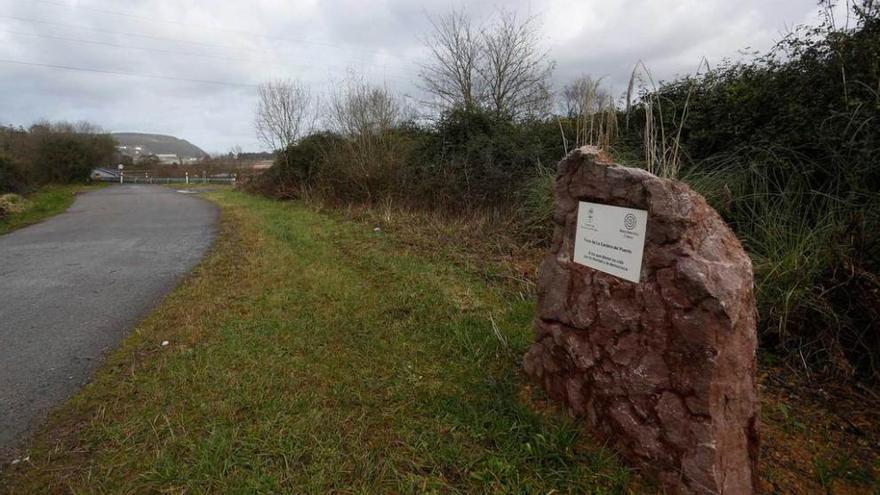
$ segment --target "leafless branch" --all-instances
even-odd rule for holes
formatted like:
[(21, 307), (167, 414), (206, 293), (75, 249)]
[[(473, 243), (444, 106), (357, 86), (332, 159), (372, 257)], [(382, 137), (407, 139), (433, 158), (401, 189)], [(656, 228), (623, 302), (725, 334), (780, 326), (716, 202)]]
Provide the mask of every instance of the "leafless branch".
[(547, 52), (540, 49), (540, 40), (537, 18), (520, 19), (515, 13), (500, 10), (496, 22), (477, 32), (467, 14), (459, 10), (431, 21), (434, 31), (425, 43), (431, 54), (431, 61), (422, 67), (421, 76), (424, 89), (435, 96), (443, 106), (469, 109), (478, 108), (519, 118), (547, 113), (551, 102), (550, 77), (555, 64), (548, 59)]
[(258, 139), (272, 150), (283, 150), (293, 144), (310, 130), (314, 123), (313, 100), (311, 92), (309, 88), (294, 80), (287, 79), (274, 81), (262, 84), (258, 88), (259, 101), (257, 105), (254, 124)]
[(456, 106), (468, 109), (473, 108), (477, 105), (480, 91), (477, 70), (483, 56), (480, 37), (473, 27), (470, 18), (462, 11), (453, 11), (448, 14), (430, 20), (434, 31), (425, 43), (431, 54), (432, 61), (422, 66), (420, 74), (425, 90), (439, 98), (446, 106)]

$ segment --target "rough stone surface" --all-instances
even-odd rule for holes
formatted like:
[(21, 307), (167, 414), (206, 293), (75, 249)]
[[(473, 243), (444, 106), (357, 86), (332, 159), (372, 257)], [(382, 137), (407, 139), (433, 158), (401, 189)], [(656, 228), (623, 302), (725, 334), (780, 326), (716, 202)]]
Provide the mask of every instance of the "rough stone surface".
[[(652, 472), (670, 492), (690, 494), (750, 494), (755, 492), (758, 437), (755, 355), (756, 351), (755, 311), (751, 262), (733, 233), (702, 197), (678, 181), (661, 179), (643, 170), (617, 166), (602, 158), (597, 150), (587, 147), (575, 151), (559, 164), (556, 182), (555, 235), (539, 271), (536, 341), (523, 360), (526, 371), (542, 384), (552, 399), (563, 401), (575, 415), (584, 419), (595, 434), (613, 444), (625, 458)], [(632, 283), (572, 262), (579, 200), (647, 210), (648, 222), (640, 284)]]

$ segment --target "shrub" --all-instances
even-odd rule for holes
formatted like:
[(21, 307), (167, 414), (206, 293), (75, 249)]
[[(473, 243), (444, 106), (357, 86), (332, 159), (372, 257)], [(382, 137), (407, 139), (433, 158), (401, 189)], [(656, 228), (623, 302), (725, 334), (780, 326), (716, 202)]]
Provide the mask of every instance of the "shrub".
[(29, 130), (9, 127), (0, 127), (0, 192), (7, 190), (24, 192), (36, 185), (53, 182), (64, 183), (88, 180), (91, 171), (94, 167), (111, 164), (115, 153), (116, 141), (108, 134), (102, 133), (96, 126), (83, 122), (72, 124), (63, 122), (55, 123), (42, 122), (32, 126)]
[(425, 141), (419, 153), (421, 169), (417, 169), (412, 183), (427, 185), (438, 195), (457, 208), (474, 208), (492, 205), (514, 205), (521, 190), (546, 167), (555, 165), (564, 153), (557, 126), (554, 122), (537, 120), (520, 121), (479, 110), (455, 109), (442, 115), (430, 131), (431, 139)]
[(342, 138), (334, 133), (325, 131), (316, 133), (308, 136), (278, 153), (268, 173), (270, 179), (277, 184), (285, 184), (292, 187), (312, 187), (317, 179), (321, 164), (325, 162), (330, 154), (339, 148)]
[(23, 163), (15, 159), (0, 152), (0, 193), (11, 192), (22, 193), (26, 191), (32, 178), (28, 176), (28, 173)]
[(33, 168), (39, 181), (46, 183), (60, 183), (83, 182), (88, 180), (91, 170), (98, 165), (110, 163), (115, 152), (115, 141), (108, 135), (79, 134), (66, 132), (47, 132), (38, 134), (36, 138), (36, 151)]
[[(656, 128), (673, 129), (685, 163), (679, 177), (703, 194), (729, 222), (752, 257), (755, 269), (762, 344), (795, 354), (802, 363), (844, 373), (880, 377), (880, 299), (878, 223), (877, 207), (880, 203), (880, 133), (876, 124), (880, 119), (880, 7), (866, 1), (854, 7), (855, 27), (845, 30), (835, 29), (830, 20), (815, 28), (801, 28), (783, 40), (773, 51), (752, 61), (725, 64), (699, 74), (656, 86), (641, 98), (664, 108), (646, 121)], [(649, 133), (635, 126), (624, 141), (631, 145)], [(630, 120), (638, 123), (647, 111), (642, 103)]]

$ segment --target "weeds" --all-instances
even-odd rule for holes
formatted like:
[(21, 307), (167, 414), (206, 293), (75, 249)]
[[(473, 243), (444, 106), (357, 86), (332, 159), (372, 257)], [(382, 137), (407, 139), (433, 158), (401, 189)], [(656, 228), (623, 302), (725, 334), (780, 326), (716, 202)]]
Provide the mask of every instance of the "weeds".
[[(685, 127), (691, 98), (698, 85), (697, 79), (702, 68), (708, 69), (708, 61), (703, 57), (694, 75), (680, 108), (676, 108), (676, 102), (664, 98), (647, 67), (641, 60), (635, 65), (631, 74), (626, 95), (626, 119), (628, 128), (630, 113), (636, 110), (644, 115), (644, 126), (642, 132), (642, 137), (644, 152), (644, 166), (650, 172), (660, 177), (669, 178), (678, 178), (683, 158), (682, 132)], [(637, 92), (640, 96), (640, 102), (634, 104), (633, 99)]]
[(554, 195), (556, 170), (548, 167), (541, 167), (533, 178), (528, 181), (521, 194), (519, 213), (522, 223), (521, 229), (526, 238), (537, 239), (547, 239), (552, 233), (552, 220), (554, 208)]
[(814, 474), (817, 481), (823, 490), (828, 494), (832, 494), (835, 481), (847, 481), (867, 485), (873, 482), (873, 476), (869, 469), (854, 464), (848, 455), (842, 455), (832, 459), (821, 457), (814, 458), (813, 463)]
[(29, 205), (26, 199), (17, 194), (10, 193), (6, 194), (0, 195), (0, 219), (11, 215), (20, 214), (26, 210)]
[[(573, 127), (574, 139), (574, 147), (589, 145), (598, 147), (604, 150), (609, 150), (615, 142), (619, 132), (618, 125), (618, 110), (614, 102), (613, 94), (602, 87), (602, 79), (594, 79), (588, 76), (582, 76), (564, 88), (563, 93), (566, 109), (566, 116), (569, 121), (568, 125)], [(570, 151), (567, 137), (560, 117), (559, 124), (562, 131), (563, 146), (566, 154)]]

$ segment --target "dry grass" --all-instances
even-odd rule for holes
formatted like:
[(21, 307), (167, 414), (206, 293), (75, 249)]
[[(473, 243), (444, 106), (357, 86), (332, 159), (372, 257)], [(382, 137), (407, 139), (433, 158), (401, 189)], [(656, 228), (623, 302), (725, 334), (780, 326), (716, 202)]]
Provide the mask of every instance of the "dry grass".
[(437, 211), (403, 208), (388, 202), (378, 207), (352, 205), (342, 209), (326, 208), (315, 202), (310, 205), (323, 212), (362, 223), (392, 236), (398, 244), (405, 246), (413, 253), (438, 259), (449, 260), (468, 269), (485, 280), (501, 284), (512, 291), (525, 297), (532, 297), (537, 265), (543, 253), (543, 248), (523, 239), (521, 219), (512, 210), (500, 209), (492, 210), (482, 209), (454, 215)]
[[(639, 61), (634, 67), (628, 85), (626, 100), (627, 127), (629, 123), (630, 113), (634, 106), (634, 98), (640, 94), (640, 103), (645, 117), (643, 133), (644, 165), (648, 171), (660, 177), (669, 178), (678, 178), (682, 163), (682, 130), (687, 119), (689, 105), (696, 83), (691, 84), (682, 109), (663, 107), (670, 104), (659, 97), (658, 87), (650, 71), (643, 62)], [(664, 110), (677, 116), (674, 129), (668, 129), (664, 117)], [(708, 69), (708, 61), (703, 57), (694, 74), (695, 79), (703, 68)]]
[[(595, 146), (608, 151), (614, 142), (618, 134), (617, 109), (611, 92), (602, 89), (602, 79), (593, 79), (586, 77), (579, 81), (577, 86), (578, 96), (577, 109), (579, 110), (574, 120), (576, 141), (575, 148), (587, 145)], [(566, 144), (566, 154), (569, 151)]]
[(27, 209), (28, 203), (26, 199), (17, 194), (11, 193), (0, 195), (0, 218), (3, 218), (12, 215), (21, 213)]
[(765, 359), (759, 376), (762, 417), (761, 481), (763, 493), (809, 494), (816, 493), (839, 494), (859, 494), (876, 493), (880, 488), (880, 412), (880, 395), (869, 389), (843, 385), (832, 381), (821, 382), (806, 380), (804, 376), (777, 364), (771, 364)]

